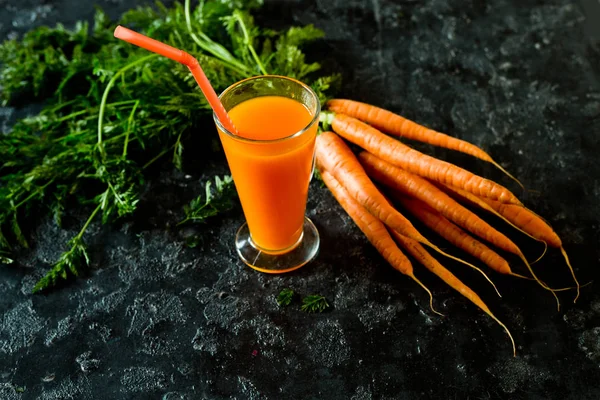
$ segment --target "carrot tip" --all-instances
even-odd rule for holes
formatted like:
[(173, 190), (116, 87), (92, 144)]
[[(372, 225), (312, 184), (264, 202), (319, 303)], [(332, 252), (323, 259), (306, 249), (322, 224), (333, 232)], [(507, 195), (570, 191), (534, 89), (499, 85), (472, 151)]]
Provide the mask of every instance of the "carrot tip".
[(521, 188), (524, 192), (526, 190), (523, 184), (515, 177), (511, 174), (499, 164), (496, 162), (492, 160), (490, 162), (504, 173), (509, 177), (515, 181)]
[(414, 275), (410, 275), (413, 280), (418, 284), (429, 294), (430, 300), (429, 304), (432, 311), (433, 312), (443, 317), (445, 317), (445, 315), (437, 311), (433, 306), (433, 297), (431, 291), (419, 280)]
[(483, 311), (487, 314), (499, 324), (505, 331), (507, 333), (512, 344), (513, 352), (513, 356), (516, 357), (516, 345), (514, 339), (512, 335), (506, 326), (488, 309), (483, 309)]
[[(556, 292), (568, 291), (569, 290), (577, 289), (577, 286), (570, 286), (572, 287), (567, 287), (555, 289), (552, 289)], [(593, 281), (591, 281), (579, 286), (581, 287), (579, 288), (583, 288), (593, 283)]]
[(540, 241), (545, 245), (544, 250), (540, 256), (534, 261), (529, 264), (532, 265), (533, 265), (538, 262), (543, 258), (547, 251), (548, 246), (546, 241)]
[(528, 277), (512, 272), (509, 275), (522, 279), (529, 280), (535, 280), (535, 279)]
[(575, 299), (574, 298), (574, 302), (575, 304), (580, 295), (580, 285), (575, 275), (574, 270), (571, 265), (567, 254), (563, 247), (561, 246), (560, 250), (564, 258), (576, 284), (577, 289), (577, 293)]
[(555, 292), (555, 289), (553, 289), (546, 285), (542, 280), (538, 278), (530, 264), (522, 253), (520, 253), (519, 256), (526, 265), (533, 278), (545, 289), (551, 292), (554, 297), (555, 297), (557, 304), (558, 311), (560, 311), (560, 301)]
[(487, 275), (484, 271), (472, 264), (457, 257), (451, 255), (445, 252), (438, 247), (426, 240), (425, 244), (441, 254), (449, 258), (459, 262), (468, 266), (482, 274), (486, 280), (490, 283), (500, 298), (502, 296), (493, 282)]
[(561, 308), (560, 302), (557, 295), (556, 295), (555, 291), (551, 291), (551, 292), (555, 298), (557, 303), (557, 312), (560, 312), (560, 306)]

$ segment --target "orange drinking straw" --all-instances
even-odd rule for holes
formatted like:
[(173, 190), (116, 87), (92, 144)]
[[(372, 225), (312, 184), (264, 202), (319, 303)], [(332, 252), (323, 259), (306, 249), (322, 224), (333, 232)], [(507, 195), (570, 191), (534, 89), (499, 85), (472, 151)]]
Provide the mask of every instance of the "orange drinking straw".
[(202, 69), (198, 61), (188, 53), (156, 40), (121, 26), (117, 26), (114, 32), (115, 37), (150, 51), (174, 60), (188, 67), (210, 105), (225, 128), (227, 128), (230, 132), (237, 133), (235, 128), (226, 111), (209, 81)]

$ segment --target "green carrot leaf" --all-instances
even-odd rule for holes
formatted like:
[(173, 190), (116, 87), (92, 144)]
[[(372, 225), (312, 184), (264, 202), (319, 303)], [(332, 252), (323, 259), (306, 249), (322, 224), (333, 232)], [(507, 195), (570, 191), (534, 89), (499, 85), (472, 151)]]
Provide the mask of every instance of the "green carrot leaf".
[(292, 300), (294, 295), (294, 291), (289, 288), (285, 288), (281, 290), (276, 299), (279, 306), (286, 306), (290, 304)]
[(232, 209), (236, 205), (235, 201), (237, 194), (233, 180), (230, 175), (225, 175), (223, 178), (215, 177), (215, 186), (212, 190), (212, 181), (207, 181), (205, 185), (205, 194), (197, 197), (184, 207), (186, 218), (178, 224), (189, 222), (204, 222), (208, 218)]
[(325, 297), (320, 295), (310, 295), (302, 299), (302, 303), (301, 310), (310, 313), (318, 312), (321, 313), (326, 309), (330, 307)]

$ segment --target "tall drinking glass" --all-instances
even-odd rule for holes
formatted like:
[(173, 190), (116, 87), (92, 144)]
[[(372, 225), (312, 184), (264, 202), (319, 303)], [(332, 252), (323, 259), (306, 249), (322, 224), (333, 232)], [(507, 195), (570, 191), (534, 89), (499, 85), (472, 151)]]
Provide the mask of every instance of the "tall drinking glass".
[(246, 221), (238, 230), (235, 241), (237, 253), (246, 264), (257, 270), (268, 273), (280, 273), (292, 271), (303, 266), (314, 258), (319, 249), (319, 235), (315, 226), (305, 215), (309, 185), (314, 167), (314, 151), (320, 108), (319, 98), (310, 87), (296, 80), (284, 76), (264, 75), (246, 79), (232, 85), (219, 96), (238, 133), (231, 132), (213, 115), (240, 200)]

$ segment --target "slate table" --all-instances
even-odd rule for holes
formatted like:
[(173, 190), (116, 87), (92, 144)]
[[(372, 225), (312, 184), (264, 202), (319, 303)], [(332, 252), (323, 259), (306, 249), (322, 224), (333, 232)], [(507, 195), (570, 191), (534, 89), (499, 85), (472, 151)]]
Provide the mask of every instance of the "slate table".
[[(16, 265), (0, 267), (0, 399), (36, 399), (600, 399), (600, 296), (596, 292), (599, 262), (600, 217), (600, 5), (593, 1), (439, 0), (417, 1), (285, 0), (268, 2), (256, 18), (270, 27), (312, 23), (326, 31), (326, 39), (311, 49), (310, 58), (327, 60), (329, 67), (344, 72), (344, 83), (340, 95), (378, 104), (442, 131), (470, 140), (488, 151), (527, 186), (523, 201), (551, 222), (563, 239), (581, 283), (588, 283), (576, 305), (572, 303), (574, 292), (562, 293), (563, 309), (557, 313), (553, 297), (531, 282), (492, 275), (504, 297), (500, 300), (480, 277), (449, 261), (444, 263), (475, 289), (513, 332), (519, 351), (514, 359), (507, 336), (497, 324), (454, 291), (416, 265), (417, 274), (435, 292), (435, 306), (447, 316), (441, 319), (430, 312), (425, 292), (385, 264), (325, 189), (313, 182), (307, 211), (320, 230), (323, 246), (316, 262), (285, 276), (265, 276), (241, 265), (232, 249), (233, 234), (243, 217), (239, 210), (206, 225), (179, 230), (173, 228), (186, 201), (199, 192), (203, 178), (227, 168), (223, 161), (210, 170), (178, 173), (167, 167), (150, 181), (138, 216), (115, 227), (93, 226), (89, 235), (94, 261), (89, 275), (47, 295), (30, 295), (31, 287), (62, 250), (62, 245), (77, 231), (78, 223), (60, 232), (48, 219), (41, 219), (30, 234), (34, 249), (20, 256)], [(70, 23), (93, 16), (91, 3), (74, 1), (0, 0), (0, 37), (14, 36), (40, 24)], [(325, 294), (332, 307), (324, 314), (308, 315), (294, 306), (279, 308), (274, 297), (285, 286), (301, 294)], [(535, 268), (555, 287), (573, 284), (558, 251), (551, 250)], [(420, 147), (425, 150), (516, 188), (492, 167), (441, 149)], [(97, 2), (114, 17), (140, 1), (103, 0)], [(28, 110), (2, 108), (0, 124), (4, 132)], [(541, 247), (511, 232), (530, 258), (540, 253)], [(183, 246), (190, 228), (204, 239), (196, 249)]]

